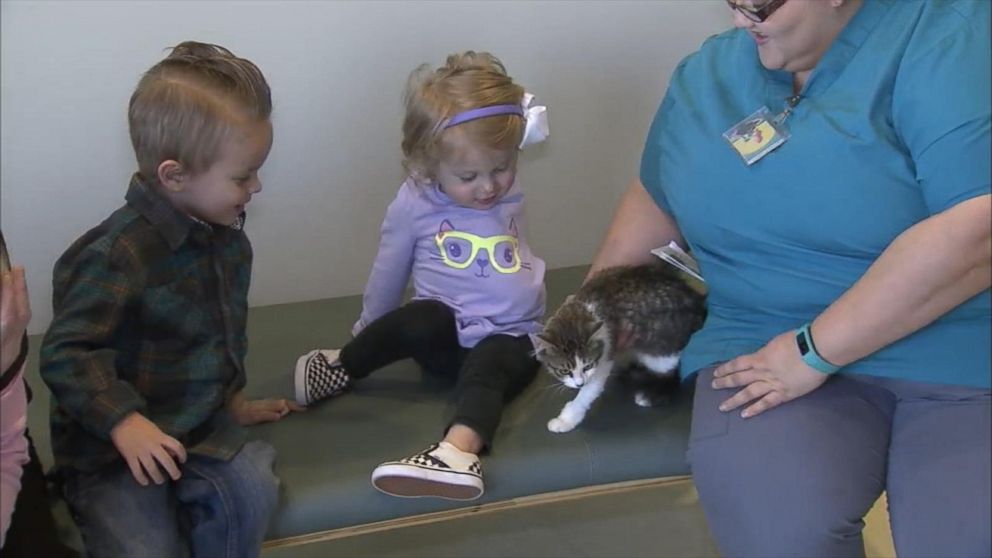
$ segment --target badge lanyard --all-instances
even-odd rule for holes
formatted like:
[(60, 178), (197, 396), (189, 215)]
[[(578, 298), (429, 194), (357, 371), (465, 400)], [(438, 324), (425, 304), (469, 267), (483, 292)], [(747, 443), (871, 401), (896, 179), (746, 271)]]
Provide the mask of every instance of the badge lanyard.
[(786, 107), (782, 112), (774, 116), (768, 108), (764, 106), (723, 133), (723, 136), (730, 145), (742, 158), (746, 165), (750, 166), (787, 141), (791, 136), (784, 122), (802, 99), (802, 95), (794, 95), (786, 98)]

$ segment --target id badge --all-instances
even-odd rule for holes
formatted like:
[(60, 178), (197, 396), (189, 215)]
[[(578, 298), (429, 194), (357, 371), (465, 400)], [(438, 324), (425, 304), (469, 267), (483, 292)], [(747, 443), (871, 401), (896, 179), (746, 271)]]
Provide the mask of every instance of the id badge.
[(753, 164), (788, 140), (790, 136), (784, 124), (776, 119), (766, 106), (762, 108), (724, 132), (723, 136), (734, 150), (739, 154), (748, 166)]

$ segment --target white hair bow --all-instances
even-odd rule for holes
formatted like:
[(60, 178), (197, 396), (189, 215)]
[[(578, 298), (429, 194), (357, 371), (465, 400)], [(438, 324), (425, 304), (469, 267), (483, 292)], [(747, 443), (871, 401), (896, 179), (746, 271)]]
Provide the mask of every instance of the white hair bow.
[(542, 105), (529, 106), (535, 96), (525, 92), (521, 105), (524, 112), (525, 128), (523, 136), (519, 148), (522, 149), (526, 146), (542, 142), (549, 136), (549, 128), (547, 116), (547, 107)]

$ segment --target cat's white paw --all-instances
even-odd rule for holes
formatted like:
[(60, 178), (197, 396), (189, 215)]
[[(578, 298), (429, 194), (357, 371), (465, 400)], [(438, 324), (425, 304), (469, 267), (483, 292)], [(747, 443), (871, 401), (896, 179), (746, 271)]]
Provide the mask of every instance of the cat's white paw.
[(549, 431), (557, 433), (562, 433), (572, 431), (577, 425), (577, 423), (565, 420), (560, 417), (555, 417), (549, 421), (547, 426)]
[(643, 392), (637, 392), (635, 395), (634, 400), (637, 405), (641, 407), (652, 407), (654, 404), (650, 397)]

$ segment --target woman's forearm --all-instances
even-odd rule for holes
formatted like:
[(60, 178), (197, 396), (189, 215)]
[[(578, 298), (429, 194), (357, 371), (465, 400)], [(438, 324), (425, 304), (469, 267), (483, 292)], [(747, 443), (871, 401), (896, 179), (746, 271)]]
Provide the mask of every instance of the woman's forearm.
[(587, 279), (603, 268), (612, 266), (644, 263), (651, 260), (650, 250), (668, 243), (673, 240), (683, 244), (682, 237), (674, 220), (658, 206), (639, 180), (634, 180), (622, 196), (604, 239), (592, 263)]
[(29, 460), (28, 442), (25, 434), (27, 422), (27, 400), (22, 368), (11, 382), (0, 394), (0, 447), (0, 547), (3, 544), (20, 488), (23, 467)]
[(834, 364), (845, 365), (871, 354), (883, 347), (922, 328), (970, 298), (989, 288), (992, 281), (992, 196), (984, 195), (961, 203), (914, 225), (895, 239), (857, 283), (836, 301), (813, 322), (812, 331), (819, 354)]

